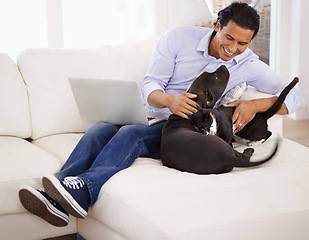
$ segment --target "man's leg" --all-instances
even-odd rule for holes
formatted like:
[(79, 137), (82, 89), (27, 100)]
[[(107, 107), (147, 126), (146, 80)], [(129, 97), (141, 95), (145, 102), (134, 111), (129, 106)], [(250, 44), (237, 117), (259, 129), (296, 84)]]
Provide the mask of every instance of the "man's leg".
[[(67, 176), (77, 175), (83, 172), (89, 168), (98, 155), (109, 141), (116, 133), (120, 127), (110, 124), (101, 123), (95, 125), (88, 129), (73, 151), (72, 153), (62, 168), (60, 172), (56, 173), (60, 180)], [(20, 201), (26, 210), (42, 218), (46, 221), (55, 226), (66, 226), (69, 221), (68, 214), (58, 202), (43, 189), (35, 189), (29, 186), (22, 186), (19, 192)]]
[(102, 186), (108, 179), (116, 173), (130, 166), (136, 158), (143, 157), (160, 158), (160, 152), (161, 132), (165, 122), (165, 121), (149, 127), (148, 126), (134, 125), (130, 125), (122, 127), (106, 146), (97, 157), (90, 169), (79, 176), (85, 180), (91, 196), (91, 205), (95, 202)]
[(95, 202), (102, 186), (109, 178), (119, 171), (128, 167), (133, 163), (135, 159), (141, 156), (159, 158), (160, 156), (160, 151), (161, 131), (165, 123), (164, 121), (150, 127), (139, 125), (129, 125), (121, 127), (119, 130), (103, 149), (92, 164), (90, 168), (83, 173), (75, 177), (66, 177), (64, 180), (58, 179), (55, 176), (49, 175), (43, 178), (43, 184), (49, 195), (56, 199), (68, 212), (74, 216), (82, 218), (86, 216), (89, 206)]
[(106, 123), (98, 123), (89, 128), (85, 133), (74, 149), (66, 162), (65, 162), (60, 171), (54, 175), (59, 179), (63, 179), (67, 176), (75, 176), (80, 174), (89, 169), (96, 158), (105, 146), (110, 140), (117, 132), (121, 126), (118, 126)]

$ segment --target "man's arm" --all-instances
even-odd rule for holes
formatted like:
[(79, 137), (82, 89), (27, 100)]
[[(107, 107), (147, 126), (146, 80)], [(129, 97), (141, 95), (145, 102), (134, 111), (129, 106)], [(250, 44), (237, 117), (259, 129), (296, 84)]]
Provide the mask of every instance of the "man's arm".
[[(247, 84), (255, 88), (260, 92), (278, 96), (282, 91), (288, 84), (285, 80), (284, 80), (278, 75), (266, 64), (260, 60), (252, 61), (248, 66), (246, 73), (246, 77), (249, 77), (246, 80)], [(290, 114), (298, 110), (299, 110), (305, 106), (305, 102), (303, 97), (301, 93), (298, 89), (294, 87), (288, 94), (283, 102), (285, 103), (284, 107), (286, 107), (288, 112), (284, 112), (287, 114)], [(283, 114), (280, 110), (279, 114)], [(270, 107), (269, 105), (264, 107)], [(272, 100), (275, 101), (275, 99)]]
[(196, 112), (197, 111), (196, 102), (191, 99), (198, 97), (197, 96), (197, 95), (190, 93), (185, 92), (174, 96), (163, 92), (164, 91), (158, 90), (154, 90), (148, 97), (148, 103), (152, 106), (158, 108), (163, 108), (167, 107), (172, 113), (184, 118), (188, 119), (187, 113), (188, 114), (192, 114)]
[[(254, 118), (255, 114), (259, 112), (264, 112), (266, 111), (274, 104), (278, 97), (272, 97), (268, 98), (264, 98), (251, 100), (248, 101), (244, 100), (237, 100), (226, 105), (229, 106), (236, 106), (236, 108), (233, 115), (232, 120), (235, 125), (235, 132), (239, 131)], [(280, 109), (277, 113), (277, 114), (282, 115), (284, 115), (288, 113), (287, 106), (283, 103)]]

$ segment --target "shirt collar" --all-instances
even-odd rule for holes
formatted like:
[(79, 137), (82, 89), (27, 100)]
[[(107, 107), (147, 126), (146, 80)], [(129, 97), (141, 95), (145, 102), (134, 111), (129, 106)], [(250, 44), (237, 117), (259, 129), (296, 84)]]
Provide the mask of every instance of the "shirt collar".
[(213, 31), (209, 31), (199, 42), (196, 50), (199, 51), (204, 52), (203, 56), (204, 55), (206, 57), (211, 57), (208, 53), (208, 48), (212, 34), (213, 34), (214, 30)]
[(234, 61), (237, 63), (243, 58), (243, 56), (247, 54), (248, 53), (246, 53), (248, 49), (246, 49), (246, 51), (241, 54), (236, 56), (230, 60), (228, 61), (224, 61), (221, 59), (217, 59), (214, 57), (209, 55), (208, 50), (208, 48), (211, 38), (212, 35), (214, 31), (215, 30), (208, 32), (199, 42), (196, 50), (199, 51), (203, 52), (204, 57), (208, 58), (212, 58), (216, 59), (217, 62), (228, 63), (230, 63)]

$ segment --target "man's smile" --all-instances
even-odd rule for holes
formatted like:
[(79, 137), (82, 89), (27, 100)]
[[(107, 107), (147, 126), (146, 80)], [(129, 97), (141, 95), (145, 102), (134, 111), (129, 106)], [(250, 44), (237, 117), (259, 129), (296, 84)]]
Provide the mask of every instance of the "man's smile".
[(234, 53), (229, 52), (226, 46), (225, 48), (223, 45), (223, 48), (226, 54), (230, 56), (232, 56)]

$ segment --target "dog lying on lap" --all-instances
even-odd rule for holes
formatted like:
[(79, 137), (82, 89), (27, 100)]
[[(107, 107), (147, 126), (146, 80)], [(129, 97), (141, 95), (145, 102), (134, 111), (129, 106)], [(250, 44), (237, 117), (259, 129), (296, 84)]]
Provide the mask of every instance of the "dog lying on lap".
[[(203, 73), (193, 82), (188, 92), (194, 93), (198, 96), (195, 100), (201, 108), (198, 109), (198, 112), (189, 117), (189, 119), (185, 119), (173, 114), (169, 118), (162, 131), (161, 150), (161, 156), (163, 165), (184, 171), (200, 174), (214, 174), (230, 172), (234, 167), (251, 167), (260, 165), (271, 159), (277, 151), (279, 142), (278, 141), (273, 152), (267, 158), (257, 162), (250, 162), (250, 158), (255, 150), (248, 148), (241, 153), (233, 149), (232, 144), (233, 135), (232, 118), (235, 107), (223, 107), (216, 109), (206, 109), (212, 108), (223, 92), (228, 82), (229, 73), (226, 67), (223, 65), (212, 73)], [(280, 107), (289, 91), (294, 87), (298, 80), (296, 77), (292, 82), (282, 93), (272, 108), (267, 112), (267, 118), (262, 117), (257, 114), (258, 121), (264, 121), (267, 133), (267, 119), (279, 110), (275, 109)], [(261, 137), (267, 139), (270, 135), (264, 136)], [(212, 123), (216, 122), (215, 127)], [(212, 132), (215, 135), (208, 134)]]

